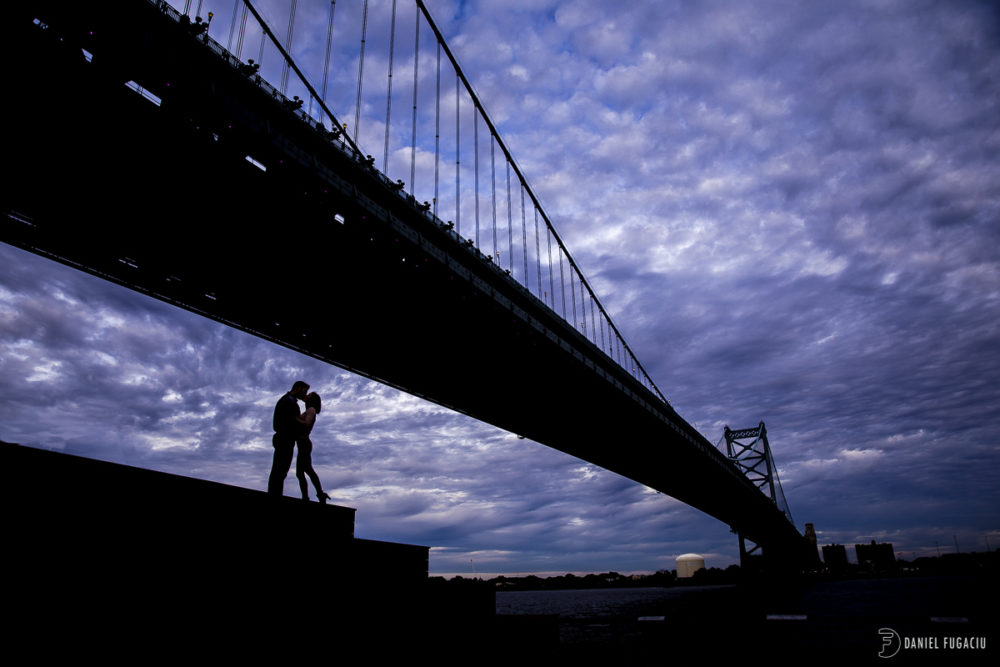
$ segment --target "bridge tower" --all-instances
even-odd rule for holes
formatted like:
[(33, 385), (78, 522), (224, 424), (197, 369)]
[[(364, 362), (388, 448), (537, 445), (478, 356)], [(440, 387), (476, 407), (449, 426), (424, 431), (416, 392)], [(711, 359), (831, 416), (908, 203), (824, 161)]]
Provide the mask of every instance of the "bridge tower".
[[(724, 430), (726, 453), (731, 462), (767, 497), (784, 513), (790, 523), (793, 520), (784, 497), (767, 437), (765, 425), (762, 420), (757, 427), (737, 430), (731, 430), (727, 424)], [(749, 540), (742, 531), (733, 531), (738, 533), (739, 540), (741, 568), (747, 569), (751, 562), (751, 558), (761, 551), (760, 545)], [(748, 541), (752, 545), (747, 548)]]

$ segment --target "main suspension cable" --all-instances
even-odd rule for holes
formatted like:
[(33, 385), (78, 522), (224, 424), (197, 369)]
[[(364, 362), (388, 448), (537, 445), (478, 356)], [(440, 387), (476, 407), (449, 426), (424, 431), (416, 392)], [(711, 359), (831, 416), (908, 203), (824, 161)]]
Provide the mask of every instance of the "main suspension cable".
[[(545, 213), (533, 191), (528, 186), (525, 178), (483, 107), (478, 97), (459, 66), (457, 60), (445, 42), (443, 36), (430, 15), (423, 0), (415, 0), (429, 26), (454, 67), (456, 74), (464, 83), (474, 106), (479, 109), (488, 128), (497, 138), (497, 143), (512, 166), (537, 211), (541, 212), (544, 223), (550, 229), (557, 244), (564, 252), (569, 266), (579, 277), (581, 284), (581, 292), (590, 293), (594, 298), (598, 309), (614, 331), (620, 337), (620, 333), (608, 314), (600, 303), (580, 268), (573, 259), (560, 236)], [(629, 355), (660, 399), (666, 403), (666, 399), (651, 380), (646, 372), (623, 339), (623, 344), (628, 350)], [(573, 301), (575, 309), (575, 296)]]
[[(262, 29), (264, 33), (279, 52), (282, 57), (286, 59), (295, 73), (311, 95), (318, 100), (321, 107), (334, 124), (338, 122), (336, 117), (326, 104), (319, 96), (304, 74), (295, 63), (288, 53), (284, 50), (274, 34), (258, 12), (253, 6), (250, 0), (243, 0), (245, 6), (251, 13)], [(360, 155), (360, 151), (356, 143), (348, 137), (342, 135), (356, 157)]]

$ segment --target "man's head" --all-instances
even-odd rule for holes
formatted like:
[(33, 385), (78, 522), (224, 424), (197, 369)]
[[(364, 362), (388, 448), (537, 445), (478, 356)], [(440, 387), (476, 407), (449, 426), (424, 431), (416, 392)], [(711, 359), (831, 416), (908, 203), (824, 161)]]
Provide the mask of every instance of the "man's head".
[(304, 399), (308, 393), (309, 388), (308, 384), (302, 381), (296, 381), (293, 385), (290, 393), (294, 398), (299, 399)]

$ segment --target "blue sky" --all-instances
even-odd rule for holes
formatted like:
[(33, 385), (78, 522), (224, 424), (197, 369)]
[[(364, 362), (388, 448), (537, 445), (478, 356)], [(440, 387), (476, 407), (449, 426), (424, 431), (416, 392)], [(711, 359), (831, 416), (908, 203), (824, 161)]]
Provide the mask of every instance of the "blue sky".
[[(429, 8), (552, 220), (637, 355), (672, 404), (713, 443), (726, 425), (741, 429), (765, 420), (787, 499), (798, 526), (814, 522), (821, 542), (891, 541), (905, 557), (1000, 546), (1000, 449), (995, 438), (1000, 404), (1000, 17), (988, 2), (552, 2), (428, 2)], [(306, 378), (325, 399), (314, 433), (316, 469), (337, 502), (358, 508), (358, 536), (431, 545), (431, 573), (639, 572), (673, 568), (676, 555), (695, 551), (719, 568), (737, 561), (736, 537), (713, 518), (592, 465), (260, 340), (0, 244), (0, 439), (262, 489), (270, 466), (270, 415), (274, 402), (295, 379)], [(295, 56), (317, 73), (325, 38), (326, 4), (299, 1)], [(401, 130), (391, 135), (388, 175), (409, 181), (408, 70), (393, 83)], [(359, 141), (372, 155), (383, 155), (384, 89), (367, 79)], [(353, 124), (355, 88), (344, 82), (357, 75), (355, 59), (335, 67), (333, 111)], [(422, 138), (416, 156), (418, 198), (428, 199), (434, 149)], [(384, 79), (387, 52), (372, 35), (366, 76)], [(212, 35), (226, 45), (232, 3), (228, 0), (215, 10)], [(260, 3), (279, 34), (284, 34), (286, 3)], [(385, 2), (373, 4), (370, 32), (386, 24)], [(338, 27), (350, 24), (353, 2), (337, 6)], [(256, 57), (258, 43), (248, 36), (242, 57)], [(408, 37), (400, 39), (397, 65), (405, 66)], [(422, 91), (434, 70), (422, 66)]]

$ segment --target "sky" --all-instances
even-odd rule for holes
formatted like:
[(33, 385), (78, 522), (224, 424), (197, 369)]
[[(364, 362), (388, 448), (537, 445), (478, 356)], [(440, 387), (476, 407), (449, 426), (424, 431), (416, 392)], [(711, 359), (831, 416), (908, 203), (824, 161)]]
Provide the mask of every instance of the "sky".
[[(1000, 12), (990, 2), (894, 0), (815, 2), (524, 0), (428, 0), (428, 7), (555, 226), (641, 362), (674, 407), (714, 444), (727, 426), (744, 429), (765, 421), (783, 490), (796, 524), (814, 523), (820, 544), (887, 541), (903, 558), (1000, 547), (1000, 172)], [(595, 466), (358, 376), (0, 243), (0, 440), (264, 490), (271, 460), (270, 423), (274, 402), (298, 379), (306, 379), (325, 401), (313, 433), (315, 468), (335, 502), (357, 508), (357, 536), (431, 546), (431, 575), (490, 576), (674, 569), (676, 556), (695, 551), (713, 568), (738, 562), (737, 540), (727, 526), (677, 501)], [(325, 24), (325, 4), (298, 3), (302, 26)], [(408, 147), (392, 145), (388, 173), (408, 171)], [(283, 31), (283, 3), (257, 3)], [(231, 3), (213, 9), (226, 45)], [(303, 36), (300, 57), (314, 60), (323, 42)], [(297, 495), (292, 475), (284, 493)]]

